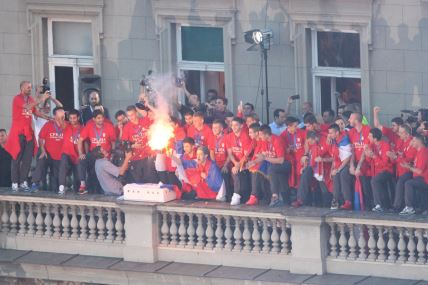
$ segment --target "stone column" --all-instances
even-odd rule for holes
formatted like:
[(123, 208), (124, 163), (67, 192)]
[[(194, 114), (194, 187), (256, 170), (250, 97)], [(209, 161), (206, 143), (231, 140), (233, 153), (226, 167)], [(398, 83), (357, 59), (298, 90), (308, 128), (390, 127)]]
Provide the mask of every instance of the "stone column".
[(328, 228), (324, 221), (324, 217), (311, 217), (297, 216), (295, 217), (287, 217), (287, 222), (291, 225), (292, 259), (290, 266), (290, 272), (298, 274), (324, 274), (326, 271), (326, 266), (325, 264), (327, 252)]
[(153, 263), (157, 261), (157, 248), (159, 243), (158, 228), (158, 218), (155, 203), (150, 203), (124, 201), (119, 203), (121, 209), (125, 215), (125, 223), (124, 225), (125, 233), (124, 261), (145, 262)]

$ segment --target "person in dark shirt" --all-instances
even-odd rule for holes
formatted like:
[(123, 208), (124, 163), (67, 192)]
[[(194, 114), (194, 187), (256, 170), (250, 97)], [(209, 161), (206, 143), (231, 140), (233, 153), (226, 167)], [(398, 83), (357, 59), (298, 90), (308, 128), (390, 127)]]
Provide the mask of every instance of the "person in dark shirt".
[(4, 145), (6, 144), (7, 138), (7, 133), (5, 129), (0, 129), (0, 187), (10, 187), (11, 183), (11, 157), (9, 153), (4, 149)]

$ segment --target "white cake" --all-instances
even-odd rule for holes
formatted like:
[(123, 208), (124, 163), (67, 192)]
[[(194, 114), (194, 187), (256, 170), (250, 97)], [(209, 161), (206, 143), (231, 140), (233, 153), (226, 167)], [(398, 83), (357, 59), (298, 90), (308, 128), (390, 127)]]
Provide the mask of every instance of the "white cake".
[(167, 202), (176, 199), (176, 195), (175, 191), (172, 191), (167, 188), (161, 188), (159, 184), (153, 184), (147, 183), (145, 184), (128, 184), (124, 186), (124, 200), (140, 201), (149, 202)]

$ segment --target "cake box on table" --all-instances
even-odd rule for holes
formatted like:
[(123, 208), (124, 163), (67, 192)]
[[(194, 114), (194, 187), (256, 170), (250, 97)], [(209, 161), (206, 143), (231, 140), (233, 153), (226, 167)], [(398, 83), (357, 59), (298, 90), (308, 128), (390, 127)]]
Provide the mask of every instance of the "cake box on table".
[(176, 199), (176, 195), (175, 191), (171, 190), (167, 187), (162, 184), (154, 184), (150, 183), (140, 184), (132, 183), (134, 184), (129, 184), (125, 185), (123, 189), (124, 191), (124, 195), (123, 199), (126, 200), (148, 202), (160, 202), (162, 203), (174, 200)]

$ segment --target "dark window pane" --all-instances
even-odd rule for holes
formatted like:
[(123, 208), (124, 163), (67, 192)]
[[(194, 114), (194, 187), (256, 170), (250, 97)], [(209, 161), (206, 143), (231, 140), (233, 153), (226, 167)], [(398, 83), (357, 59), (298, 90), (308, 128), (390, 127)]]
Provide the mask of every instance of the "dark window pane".
[(65, 110), (68, 111), (74, 108), (74, 98), (73, 67), (55, 66), (55, 85), (56, 97), (63, 105)]
[(360, 41), (359, 34), (353, 33), (329, 32), (317, 32), (318, 48), (318, 66), (327, 67), (360, 68)]
[(182, 59), (186, 61), (194, 61), (217, 62), (224, 62), (223, 45), (223, 28), (199, 27), (181, 27), (182, 47)]

